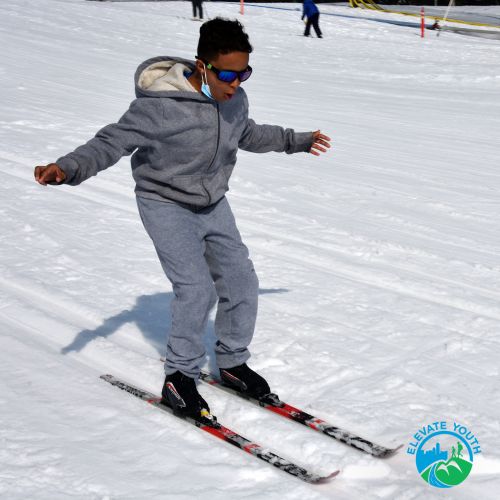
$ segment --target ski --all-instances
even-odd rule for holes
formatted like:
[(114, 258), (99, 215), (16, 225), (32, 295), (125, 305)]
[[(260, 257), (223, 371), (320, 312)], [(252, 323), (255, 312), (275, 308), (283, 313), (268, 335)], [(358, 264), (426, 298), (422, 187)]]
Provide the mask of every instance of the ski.
[(333, 425), (288, 404), (280, 400), (276, 394), (271, 394), (259, 399), (253, 398), (227, 386), (219, 379), (205, 372), (201, 372), (200, 379), (205, 383), (251, 402), (254, 404), (281, 416), (296, 422), (359, 450), (379, 458), (386, 458), (397, 452), (403, 445), (393, 448), (382, 446), (354, 434), (344, 429)]
[(178, 415), (169, 407), (161, 403), (161, 398), (153, 394), (129, 384), (126, 382), (109, 374), (99, 377), (107, 382), (152, 405), (161, 410), (171, 414), (204, 431), (234, 446), (303, 481), (314, 484), (319, 484), (324, 483), (333, 478), (340, 472), (338, 470), (327, 476), (322, 476), (312, 473), (305, 469), (283, 458), (254, 442), (225, 427), (221, 424), (212, 416), (201, 417), (197, 419)]

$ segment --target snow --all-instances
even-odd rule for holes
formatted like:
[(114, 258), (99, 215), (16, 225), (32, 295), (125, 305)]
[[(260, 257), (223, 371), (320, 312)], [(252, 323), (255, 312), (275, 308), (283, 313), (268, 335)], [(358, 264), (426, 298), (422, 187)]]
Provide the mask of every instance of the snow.
[[(305, 130), (320, 129), (332, 137), (335, 148), (325, 156), (240, 153), (228, 196), (261, 280), (260, 310), (250, 365), (265, 375), (281, 398), (329, 421), (389, 445), (407, 444), (420, 426), (438, 420), (458, 420), (476, 433), (482, 449), (467, 480), (450, 493), (455, 499), (498, 498), (500, 466), (500, 398), (498, 361), (500, 318), (499, 147), (500, 115), (500, 55), (498, 41), (444, 33), (420, 39), (418, 29), (364, 19), (368, 13), (342, 5), (321, 5), (324, 39), (303, 38), (297, 3), (284, 10), (247, 7), (243, 18), (236, 3), (205, 3), (210, 16), (241, 17), (256, 48), (250, 59), (255, 73), (246, 84), (254, 120)], [(388, 460), (377, 460), (203, 385), (200, 389), (215, 414), (229, 427), (316, 472), (343, 471), (331, 484), (311, 487), (133, 398), (99, 380), (106, 371), (157, 393), (162, 383), (162, 363), (172, 292), (137, 214), (128, 159), (78, 187), (41, 187), (33, 181), (33, 167), (51, 162), (90, 138), (100, 127), (119, 118), (133, 97), (133, 74), (140, 61), (159, 54), (194, 57), (200, 24), (190, 21), (191, 5), (185, 2), (92, 2), (80, 0), (3, 0), (0, 19), (2, 99), (0, 105), (1, 180), (0, 265), (0, 497), (7, 499), (324, 499), (440, 499), (442, 493), (419, 479), (413, 458), (403, 451)], [(379, 20), (400, 21), (401, 15), (369, 12)], [(481, 12), (499, 18), (500, 7), (489, 7)], [(213, 344), (213, 324), (207, 333), (207, 349)], [(206, 367), (215, 370), (210, 351)]]

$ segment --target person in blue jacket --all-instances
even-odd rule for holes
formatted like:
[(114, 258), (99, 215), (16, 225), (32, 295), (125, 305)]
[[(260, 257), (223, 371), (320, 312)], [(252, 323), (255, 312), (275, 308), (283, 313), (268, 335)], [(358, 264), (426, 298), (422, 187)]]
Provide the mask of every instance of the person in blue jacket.
[(310, 34), (311, 25), (313, 26), (318, 38), (322, 38), (322, 33), (319, 27), (319, 11), (313, 0), (303, 0), (303, 8), (302, 21), (306, 16), (307, 20), (304, 36), (309, 36)]

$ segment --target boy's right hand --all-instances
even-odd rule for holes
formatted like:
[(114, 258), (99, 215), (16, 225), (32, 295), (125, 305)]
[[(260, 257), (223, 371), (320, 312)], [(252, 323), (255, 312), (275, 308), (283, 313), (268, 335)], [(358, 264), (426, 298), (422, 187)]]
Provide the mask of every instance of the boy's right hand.
[(38, 183), (42, 185), (53, 184), (61, 184), (66, 180), (66, 175), (62, 169), (55, 163), (51, 163), (46, 166), (37, 166), (34, 171), (35, 179)]

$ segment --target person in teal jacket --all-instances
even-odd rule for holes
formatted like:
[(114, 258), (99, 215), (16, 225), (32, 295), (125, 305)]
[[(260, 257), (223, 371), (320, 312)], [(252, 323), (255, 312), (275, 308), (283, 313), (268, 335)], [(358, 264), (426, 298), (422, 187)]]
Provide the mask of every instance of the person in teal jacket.
[(313, 26), (315, 31), (318, 38), (322, 38), (322, 33), (319, 26), (319, 10), (315, 4), (313, 0), (303, 0), (303, 10), (302, 19), (307, 18), (306, 28), (305, 29), (304, 36), (308, 37), (310, 34), (311, 25)]

